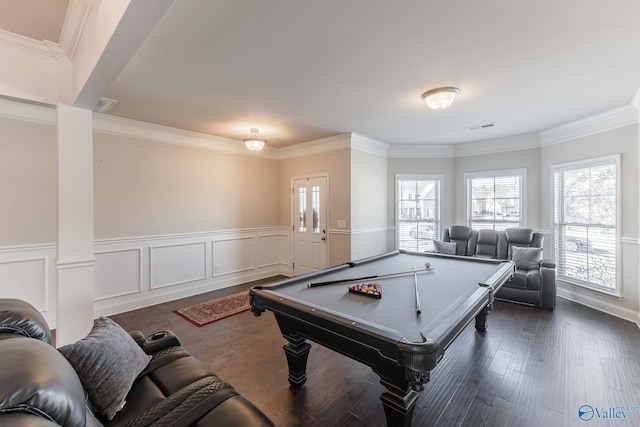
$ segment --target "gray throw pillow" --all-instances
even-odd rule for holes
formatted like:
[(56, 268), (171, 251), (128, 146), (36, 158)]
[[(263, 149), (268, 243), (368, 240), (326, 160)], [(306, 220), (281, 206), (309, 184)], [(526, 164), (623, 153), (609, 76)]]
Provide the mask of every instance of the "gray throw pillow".
[(121, 328), (115, 321), (105, 317), (100, 317), (94, 321), (94, 327), (88, 336), (73, 344), (66, 345), (58, 349), (74, 368), (90, 398), (97, 412), (109, 420), (124, 406), (126, 397), (135, 379), (147, 366), (151, 357), (144, 352), (128, 333)]
[(435, 252), (439, 253), (452, 255), (456, 255), (457, 249), (457, 244), (454, 242), (447, 242), (434, 240), (433, 242), (434, 244)]
[(543, 249), (539, 248), (522, 247), (512, 246), (512, 260), (516, 265), (516, 269), (529, 270), (538, 269), (541, 259), (542, 261)]

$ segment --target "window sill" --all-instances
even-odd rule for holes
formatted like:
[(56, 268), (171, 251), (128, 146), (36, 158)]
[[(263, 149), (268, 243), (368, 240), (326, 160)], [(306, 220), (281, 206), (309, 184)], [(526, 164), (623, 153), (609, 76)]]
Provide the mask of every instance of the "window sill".
[(564, 278), (557, 277), (557, 282), (567, 285), (584, 289), (608, 296), (619, 300), (622, 299), (622, 295), (618, 286), (615, 290), (608, 289), (608, 288), (591, 285), (575, 280)]

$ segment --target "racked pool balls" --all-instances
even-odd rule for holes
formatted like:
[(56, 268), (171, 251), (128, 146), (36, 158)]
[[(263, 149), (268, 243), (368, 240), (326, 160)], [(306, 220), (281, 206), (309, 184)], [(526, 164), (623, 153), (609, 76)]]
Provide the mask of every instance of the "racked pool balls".
[(350, 285), (348, 289), (349, 292), (367, 296), (374, 298), (380, 299), (382, 294), (382, 288), (380, 282), (372, 282), (370, 283), (359, 283)]

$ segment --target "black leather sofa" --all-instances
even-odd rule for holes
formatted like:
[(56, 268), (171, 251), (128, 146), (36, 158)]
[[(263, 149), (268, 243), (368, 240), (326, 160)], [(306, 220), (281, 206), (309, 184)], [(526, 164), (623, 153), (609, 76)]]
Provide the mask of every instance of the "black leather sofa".
[[(141, 332), (123, 332), (111, 319), (99, 318), (89, 336), (75, 344), (57, 349), (51, 345), (52, 337), (46, 321), (34, 307), (24, 301), (13, 299), (0, 299), (0, 425), (7, 427), (96, 426), (226, 426), (265, 427), (274, 425), (258, 408), (238, 394), (233, 387), (219, 378), (202, 363), (181, 347), (178, 338), (168, 330), (145, 337)], [(144, 366), (141, 372), (134, 372), (131, 386), (123, 392), (125, 400), (107, 417), (92, 398), (91, 388), (111, 399), (109, 380), (122, 380), (126, 375), (119, 372), (134, 359), (138, 358)], [(101, 349), (97, 361), (84, 359), (88, 374), (77, 362), (96, 348)], [(93, 375), (102, 372), (106, 378), (89, 385), (83, 375)], [(105, 338), (110, 332), (127, 343), (114, 345)], [(133, 357), (120, 351), (127, 346), (134, 351), (143, 350)], [(112, 362), (104, 362), (111, 357)]]

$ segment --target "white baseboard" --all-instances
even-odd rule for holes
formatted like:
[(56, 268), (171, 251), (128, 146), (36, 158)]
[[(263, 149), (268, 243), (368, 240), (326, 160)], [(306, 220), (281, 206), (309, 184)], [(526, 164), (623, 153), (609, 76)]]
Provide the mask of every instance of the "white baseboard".
[(557, 296), (580, 304), (608, 314), (627, 320), (636, 324), (640, 327), (640, 313), (626, 308), (604, 299), (593, 296), (583, 292), (573, 292), (567, 289), (558, 286), (557, 291)]

